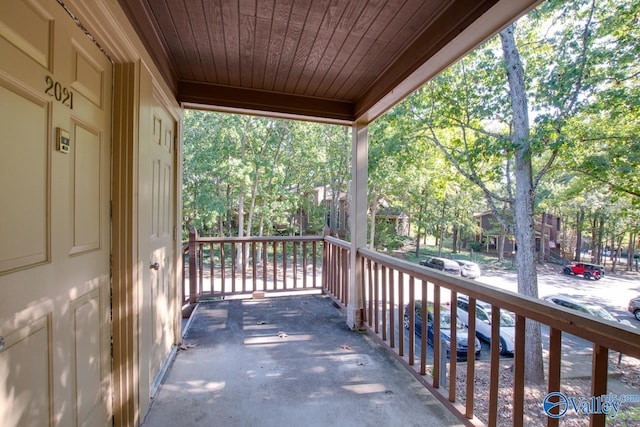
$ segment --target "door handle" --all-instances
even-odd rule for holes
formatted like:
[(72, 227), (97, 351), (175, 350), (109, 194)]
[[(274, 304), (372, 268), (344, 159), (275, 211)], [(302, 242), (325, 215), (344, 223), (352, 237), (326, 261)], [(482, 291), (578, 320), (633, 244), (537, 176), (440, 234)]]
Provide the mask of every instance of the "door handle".
[(149, 268), (154, 270), (158, 271), (160, 266), (158, 262), (154, 262), (156, 263), (150, 264)]

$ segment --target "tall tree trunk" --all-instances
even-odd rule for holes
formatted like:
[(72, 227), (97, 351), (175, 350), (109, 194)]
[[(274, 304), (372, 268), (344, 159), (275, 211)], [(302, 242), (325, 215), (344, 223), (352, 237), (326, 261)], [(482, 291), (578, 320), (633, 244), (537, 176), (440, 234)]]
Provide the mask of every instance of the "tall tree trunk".
[(612, 238), (611, 258), (612, 262), (612, 272), (615, 273), (617, 263), (618, 263), (622, 245), (623, 237), (621, 234), (619, 238), (616, 242), (615, 238)]
[(453, 253), (457, 253), (458, 251), (458, 239), (459, 227), (457, 224), (457, 220), (459, 217), (459, 212), (457, 209), (454, 216), (456, 220), (456, 222), (453, 228), (452, 235), (452, 249)]
[[(218, 229), (219, 237), (224, 237), (224, 217), (221, 213), (218, 216)], [(217, 177), (216, 181), (217, 193), (219, 197), (221, 196), (220, 191), (221, 193), (220, 184), (220, 177)]]
[(446, 200), (443, 200), (440, 220), (437, 222), (439, 223), (438, 228), (437, 242), (436, 242), (438, 249), (438, 256), (442, 256), (443, 243), (444, 239), (445, 231), (444, 220), (446, 212)]
[(231, 204), (231, 185), (227, 183), (226, 188), (226, 234), (224, 235), (231, 237), (232, 235), (233, 217), (232, 217), (234, 210)]
[[(345, 181), (349, 171), (350, 157), (350, 152), (346, 147), (339, 151), (339, 155), (337, 159), (331, 157), (330, 162), (333, 165), (327, 169), (327, 175), (324, 179), (329, 182), (329, 186), (332, 194), (329, 221), (330, 235), (339, 237), (339, 230), (345, 230), (345, 233), (348, 233), (348, 225), (347, 212), (342, 212), (340, 204), (340, 196), (342, 191), (345, 186)], [(344, 126), (344, 134), (345, 140), (348, 140), (349, 132), (349, 128)], [(344, 223), (338, 228), (338, 216), (342, 216)], [(347, 200), (352, 195), (348, 195)]]
[(594, 263), (598, 263), (598, 247), (597, 224), (597, 217), (598, 213), (596, 211), (591, 219), (591, 258), (590, 262)]
[(574, 261), (581, 261), (582, 243), (582, 235), (584, 227), (584, 219), (585, 213), (583, 208), (580, 208), (576, 215), (576, 247), (575, 252)]
[(598, 236), (597, 259), (598, 264), (602, 263), (602, 260), (604, 248), (603, 242), (604, 238), (604, 224), (605, 220), (602, 211), (598, 216)]
[(612, 230), (610, 235), (604, 243), (603, 248), (606, 253), (608, 247), (608, 255), (603, 255), (603, 265), (606, 265), (607, 258), (612, 261), (614, 267), (611, 272), (615, 271), (615, 265), (616, 259), (615, 261), (617, 250), (617, 241), (616, 236), (614, 231)]
[[(266, 243), (262, 243), (257, 245), (256, 250), (256, 262), (258, 265), (262, 265), (263, 261), (262, 257), (263, 249), (262, 251), (263, 245), (267, 244)], [(264, 222), (265, 218), (264, 215), (261, 215), (260, 218), (258, 230), (258, 236), (263, 236), (264, 234)], [(264, 260), (265, 263), (268, 260)]]
[(253, 225), (253, 221), (255, 209), (255, 206), (258, 190), (259, 172), (257, 164), (254, 170), (254, 176), (251, 194), (248, 216), (247, 227), (247, 235), (251, 236)]
[(627, 257), (627, 263), (626, 270), (629, 271), (633, 271), (633, 266), (634, 256), (636, 251), (636, 247), (635, 245), (636, 241), (637, 233), (633, 232), (629, 234), (628, 248)]
[(504, 261), (504, 249), (506, 238), (507, 233), (507, 229), (506, 228), (502, 226), (498, 242), (498, 257), (500, 262)]
[(544, 264), (545, 262), (546, 244), (545, 245), (546, 240), (545, 235), (546, 235), (545, 230), (546, 232), (546, 212), (543, 212), (541, 216), (540, 239), (539, 262), (540, 264)]
[[(425, 208), (425, 204), (421, 203), (419, 208), (418, 217), (420, 222), (417, 223), (417, 227), (416, 243), (415, 256), (418, 257), (419, 255), (420, 250), (421, 228), (419, 224), (423, 221), (424, 212)], [(423, 191), (423, 196), (424, 196), (426, 191)]]
[[(515, 174), (516, 184), (514, 210), (516, 240), (518, 245), (518, 249), (516, 254), (518, 273), (518, 292), (531, 297), (538, 298), (537, 274), (535, 259), (534, 204), (535, 189), (533, 183), (528, 105), (522, 62), (515, 41), (513, 23), (500, 33), (506, 69), (510, 90), (511, 101), (513, 113), (513, 145), (515, 149)], [(539, 323), (526, 320), (525, 369), (525, 379), (531, 383), (538, 384), (544, 384), (544, 373), (542, 353), (541, 331)]]
[[(254, 169), (254, 176), (249, 209), (247, 225), (247, 235), (251, 235), (253, 228), (253, 221), (254, 217), (256, 200), (258, 195), (258, 190), (259, 178), (260, 178), (258, 162), (256, 162)], [(268, 144), (269, 136), (270, 132), (265, 136), (263, 145), (259, 156), (259, 160), (263, 160)], [(273, 162), (274, 168), (277, 163), (282, 143), (282, 139), (281, 137), (274, 156)], [(249, 260), (249, 245), (246, 245), (245, 250), (245, 260)], [(271, 183), (274, 175), (270, 175), (268, 181), (267, 188), (271, 188)], [(263, 222), (261, 221), (258, 235), (262, 237), (262, 228)], [(257, 262), (261, 260), (261, 256), (256, 255), (257, 257)], [(256, 250), (257, 253), (262, 251)]]
[(567, 243), (567, 226), (568, 222), (567, 218), (564, 214), (562, 217), (561, 224), (562, 228), (561, 237), (560, 250), (560, 254), (563, 259), (566, 255), (565, 251), (568, 246)]
[[(244, 233), (244, 188), (240, 188), (238, 200), (238, 237), (243, 237)], [(246, 140), (247, 126), (245, 121), (245, 124), (241, 141), (241, 162), (244, 164), (246, 157)], [(236, 267), (242, 267), (242, 245), (238, 245), (236, 249)]]

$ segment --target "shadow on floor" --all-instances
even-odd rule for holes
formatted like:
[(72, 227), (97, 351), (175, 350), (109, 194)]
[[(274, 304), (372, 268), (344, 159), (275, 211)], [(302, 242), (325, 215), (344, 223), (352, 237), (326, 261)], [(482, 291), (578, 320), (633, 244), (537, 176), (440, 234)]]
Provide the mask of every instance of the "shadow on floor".
[(269, 298), (258, 300), (226, 300), (198, 304), (185, 335), (183, 350), (179, 351), (143, 423), (144, 427), (209, 426), (332, 426), (440, 426), (461, 425), (459, 421), (451, 414), (392, 357), (364, 333), (354, 332), (347, 328), (343, 311), (335, 307), (330, 299), (321, 295)]

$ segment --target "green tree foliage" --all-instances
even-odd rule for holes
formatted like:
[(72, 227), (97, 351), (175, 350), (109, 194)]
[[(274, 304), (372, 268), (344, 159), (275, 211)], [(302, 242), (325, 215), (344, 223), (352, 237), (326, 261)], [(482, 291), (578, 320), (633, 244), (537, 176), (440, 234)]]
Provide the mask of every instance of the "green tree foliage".
[[(233, 137), (229, 134), (235, 130), (225, 126), (228, 118), (218, 115), (210, 115), (195, 111), (186, 111), (183, 124), (183, 137), (184, 141), (183, 156), (183, 220), (186, 228), (193, 225), (202, 232), (210, 234), (217, 228), (218, 233), (223, 234), (222, 227), (217, 226), (223, 222), (227, 207), (227, 173), (229, 168), (222, 159), (228, 159), (230, 155), (228, 149), (230, 145), (223, 142)], [(214, 139), (211, 129), (219, 129), (218, 133)]]
[(321, 233), (325, 220), (326, 207), (317, 203), (315, 193), (318, 187), (335, 185), (336, 194), (344, 194), (348, 182), (350, 151), (350, 138), (344, 127), (239, 115), (187, 110), (184, 115), (183, 218), (185, 230), (194, 225), (202, 234), (223, 236), (244, 235), (258, 235), (278, 233)]
[[(588, 0), (569, 2), (550, 0), (442, 73), (397, 107), (409, 118), (401, 122), (404, 130), (416, 140), (437, 148), (455, 168), (457, 172), (481, 190), (488, 205), (503, 226), (513, 232), (518, 242), (518, 290), (526, 295), (537, 296), (536, 275), (534, 265), (535, 237), (532, 232), (536, 205), (546, 207), (556, 205), (547, 199), (559, 195), (544, 181), (559, 177), (569, 190), (583, 174), (591, 185), (581, 186), (585, 194), (597, 183), (608, 188), (611, 193), (637, 195), (639, 155), (637, 132), (638, 24), (638, 3)], [(610, 221), (618, 227), (623, 222), (612, 220), (616, 215), (604, 209), (581, 205), (579, 211), (587, 213), (592, 241), (597, 241), (597, 252), (609, 235), (609, 242), (622, 242), (605, 224)], [(605, 194), (600, 200), (609, 202), (607, 207), (617, 206), (617, 213), (627, 212)], [(541, 371), (541, 363), (527, 362), (527, 366)], [(532, 371), (528, 379), (542, 378)], [(431, 225), (439, 215), (429, 215)]]
[(589, 79), (591, 91), (585, 96), (584, 107), (569, 123), (571, 130), (570, 144), (572, 149), (562, 160), (562, 167), (576, 175), (586, 175), (588, 180), (608, 188), (614, 193), (626, 193), (634, 197), (636, 203), (640, 203), (640, 93), (638, 89), (640, 82), (640, 66), (637, 59), (640, 54), (640, 28), (638, 24), (640, 6), (638, 2), (604, 2), (599, 2), (594, 18), (594, 41), (590, 50), (589, 63)]

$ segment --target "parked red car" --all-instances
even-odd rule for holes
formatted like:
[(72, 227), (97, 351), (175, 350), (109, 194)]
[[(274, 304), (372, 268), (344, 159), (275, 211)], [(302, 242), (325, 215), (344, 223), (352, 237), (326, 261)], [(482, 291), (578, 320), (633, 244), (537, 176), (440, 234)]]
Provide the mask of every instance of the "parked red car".
[(574, 263), (563, 267), (563, 273), (565, 274), (582, 275), (586, 279), (592, 279), (598, 280), (604, 276), (604, 267), (595, 264), (583, 263)]

